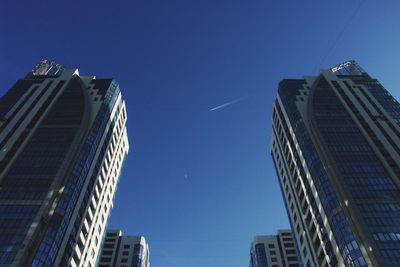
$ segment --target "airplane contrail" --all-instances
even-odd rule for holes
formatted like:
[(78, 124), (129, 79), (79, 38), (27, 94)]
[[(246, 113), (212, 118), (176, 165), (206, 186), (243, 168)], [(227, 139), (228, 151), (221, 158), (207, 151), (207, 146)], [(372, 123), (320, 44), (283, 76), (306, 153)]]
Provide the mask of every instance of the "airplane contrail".
[(241, 101), (247, 98), (249, 96), (245, 96), (240, 98), (239, 98), (229, 102), (223, 104), (210, 109), (209, 111), (213, 111), (226, 107)]

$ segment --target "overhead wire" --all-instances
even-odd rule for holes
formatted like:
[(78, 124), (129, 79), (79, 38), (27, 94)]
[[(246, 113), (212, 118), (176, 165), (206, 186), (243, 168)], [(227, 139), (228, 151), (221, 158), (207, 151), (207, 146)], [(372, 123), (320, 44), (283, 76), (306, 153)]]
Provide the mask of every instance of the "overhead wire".
[(367, 0), (361, 0), (355, 9), (349, 17), (345, 22), (335, 38), (332, 42), (331, 46), (329, 46), (325, 53), (322, 56), (320, 60), (315, 66), (315, 71), (319, 71), (319, 68), (323, 67), (323, 64), (332, 51), (333, 51), (337, 44), (339, 40), (340, 40), (347, 29), (353, 21), (356, 16), (366, 1)]

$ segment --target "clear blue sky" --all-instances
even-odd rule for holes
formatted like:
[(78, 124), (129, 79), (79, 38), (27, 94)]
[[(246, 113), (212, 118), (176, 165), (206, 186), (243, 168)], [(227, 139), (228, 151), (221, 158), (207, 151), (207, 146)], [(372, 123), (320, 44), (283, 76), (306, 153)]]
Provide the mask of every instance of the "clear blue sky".
[[(43, 58), (54, 60), (69, 68), (78, 67), (81, 74), (93, 74), (99, 77), (112, 77), (119, 81), (128, 109), (128, 131), (131, 148), (120, 181), (109, 227), (122, 229), (128, 235), (144, 234), (150, 243), (152, 267), (231, 267), (248, 266), (250, 242), (254, 234), (271, 234), (289, 225), (268, 148), (271, 126), (271, 105), (275, 96), (278, 82), (283, 78), (294, 78), (316, 74), (317, 70), (348, 59), (356, 59), (372, 76), (377, 77), (399, 100), (400, 30), (400, 1), (347, 0), (329, 1), (253, 1), (219, 0), (61, 1), (25, 1), (3, 0), (0, 9), (0, 94), (4, 93), (17, 78), (21, 77)], [(211, 108), (242, 97), (248, 97), (230, 106), (210, 112)]]

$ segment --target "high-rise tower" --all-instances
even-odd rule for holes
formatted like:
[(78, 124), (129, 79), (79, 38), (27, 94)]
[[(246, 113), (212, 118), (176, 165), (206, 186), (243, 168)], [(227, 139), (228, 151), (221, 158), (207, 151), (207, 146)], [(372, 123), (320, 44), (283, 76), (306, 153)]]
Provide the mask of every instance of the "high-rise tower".
[(318, 76), (292, 80), (284, 80), (279, 84), (278, 95), (273, 108), (273, 130), (271, 144), (271, 150), (292, 228), (294, 233), (301, 261), (307, 266), (398, 266), (400, 259), (400, 105), (378, 81), (370, 76), (353, 60), (322, 71)]
[(123, 162), (128, 150), (128, 141), (125, 125), (127, 116), (124, 102), (117, 82), (111, 79), (97, 79), (92, 76), (80, 76), (77, 69), (66, 69), (56, 63), (44, 60), (23, 78), (17, 81), (13, 87), (0, 99), (0, 266), (94, 266), (98, 257), (100, 246), (112, 205), (117, 183)]

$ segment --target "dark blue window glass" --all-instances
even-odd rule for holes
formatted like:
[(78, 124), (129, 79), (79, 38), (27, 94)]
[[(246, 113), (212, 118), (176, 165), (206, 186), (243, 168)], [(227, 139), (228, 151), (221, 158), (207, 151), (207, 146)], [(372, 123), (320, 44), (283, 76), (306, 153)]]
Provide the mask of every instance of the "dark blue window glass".
[[(79, 93), (73, 90), (66, 90), (63, 94), (72, 97), (77, 97), (76, 101), (69, 106), (76, 109), (75, 114), (67, 124), (59, 124), (49, 120), (57, 111), (57, 109), (65, 109), (65, 100), (61, 99), (57, 101), (53, 109), (51, 109), (46, 119), (42, 122), (12, 166), (1, 183), (0, 196), (1, 200), (16, 203), (23, 201), (33, 201), (37, 204), (17, 206), (0, 205), (0, 210), (4, 208), (4, 212), (0, 212), (0, 239), (4, 241), (0, 243), (0, 265), (4, 263), (8, 263), (13, 260), (23, 241), (33, 221), (37, 215), (40, 207), (47, 196), (51, 187), (55, 181), (56, 176), (75, 136), (81, 119), (81, 115), (79, 107), (83, 107), (83, 102), (79, 100)], [(36, 114), (24, 132), (30, 131), (38, 117), (42, 114), (54, 96), (54, 93), (43, 105)], [(44, 214), (39, 214), (41, 217), (37, 227), (38, 231), (42, 230), (45, 225), (46, 218)], [(53, 92), (57, 92), (56, 88)]]
[[(329, 152), (332, 167), (336, 175), (336, 180), (340, 188), (345, 194), (348, 202), (350, 202), (357, 222), (357, 227), (361, 229), (369, 242), (376, 243), (373, 247), (374, 254), (378, 256), (380, 261), (392, 267), (394, 263), (400, 262), (400, 258), (394, 254), (386, 253), (390, 251), (400, 251), (400, 240), (396, 238), (396, 233), (400, 233), (400, 213), (395, 211), (400, 204), (400, 192), (386, 171), (381, 162), (335, 93), (333, 88), (322, 78), (316, 89), (313, 103), (316, 123), (324, 144)], [(344, 241), (340, 245), (346, 260), (350, 262), (365, 263), (356, 241), (349, 238), (354, 234), (342, 227), (343, 221), (340, 217), (334, 216), (331, 222), (333, 227), (343, 228)], [(335, 86), (337, 91), (356, 114), (357, 118), (362, 119), (357, 113), (352, 104), (339, 86)], [(376, 238), (382, 233), (385, 239)], [(379, 212), (375, 211), (377, 207), (381, 208)], [(364, 127), (368, 126), (361, 121)]]
[[(290, 121), (291, 126), (295, 134), (304, 158), (306, 162), (315, 186), (319, 193), (319, 197), (324, 208), (325, 212), (328, 217), (338, 213), (342, 213), (339, 202), (327, 175), (324, 167), (317, 152), (309, 133), (300, 114), (296, 105), (297, 97), (300, 93), (298, 89), (302, 89), (305, 82), (304, 80), (285, 80), (280, 83), (279, 90), (279, 94), (283, 106)], [(325, 245), (325, 250), (333, 265), (337, 264), (337, 260), (328, 236), (325, 232), (323, 236), (323, 241)], [(316, 201), (311, 191), (310, 186), (305, 176), (304, 172), (301, 168), (301, 176), (300, 178), (307, 189), (308, 197), (313, 205), (315, 210)], [(289, 129), (285, 122), (282, 110), (278, 102), (276, 104), (278, 115), (283, 123), (284, 132), (289, 133)], [(292, 150), (298, 166), (301, 166), (299, 155), (298, 155), (296, 150)], [(290, 145), (293, 149), (295, 146), (291, 138), (289, 138)], [(320, 225), (323, 225), (320, 216), (318, 215), (317, 220)], [(310, 240), (306, 239), (307, 245), (311, 248)]]
[[(105, 141), (101, 147), (100, 142), (103, 135), (106, 131), (107, 141), (111, 136), (113, 124), (107, 128), (107, 124), (110, 119), (110, 113), (118, 95), (120, 93), (118, 84), (113, 80), (105, 96), (104, 101), (96, 117), (73, 168), (71, 173), (66, 182), (64, 190), (59, 201), (54, 215), (50, 220), (50, 224), (42, 240), (32, 265), (35, 266), (53, 266), (58, 250), (65, 235), (67, 226), (70, 222), (72, 214), (74, 210), (86, 179), (93, 179), (93, 181), (89, 181), (93, 186), (87, 190), (93, 190), (94, 179), (97, 179), (97, 173), (90, 177), (87, 176), (92, 163), (99, 167), (94, 160), (97, 149), (101, 149), (99, 160), (103, 159), (108, 143)], [(67, 266), (72, 255), (72, 248), (75, 242), (74, 237), (70, 237), (68, 248), (64, 251), (61, 263), (62, 266)], [(76, 225), (75, 232), (80, 222), (72, 222)], [(66, 116), (65, 120), (70, 119)], [(84, 202), (86, 206), (88, 202)]]
[(267, 257), (266, 255), (265, 248), (264, 244), (260, 243), (255, 245), (255, 250), (257, 262), (257, 266), (260, 267), (268, 267)]

